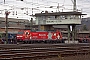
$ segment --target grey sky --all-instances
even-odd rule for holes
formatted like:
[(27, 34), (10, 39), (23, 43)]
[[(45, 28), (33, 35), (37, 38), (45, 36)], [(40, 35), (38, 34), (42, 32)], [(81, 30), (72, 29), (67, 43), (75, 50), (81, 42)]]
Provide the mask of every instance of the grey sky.
[[(19, 15), (21, 19), (22, 18), (25, 17), (23, 18), (28, 18), (30, 14), (31, 16), (32, 12), (32, 6), (34, 9), (33, 10), (33, 14), (38, 13), (36, 12), (40, 13), (42, 11), (46, 11), (44, 10), (51, 11), (58, 11), (57, 7), (59, 2), (60, 9), (59, 7), (59, 9), (61, 12), (63, 8), (64, 11), (68, 11), (72, 9), (73, 9), (73, 4), (71, 0), (25, 0), (22, 2), (18, 0), (6, 0), (6, 4), (2, 4), (4, 3), (4, 0), (0, 0), (0, 7), (1, 9), (0, 10), (3, 10), (8, 9), (11, 13), (10, 12), (10, 17), (15, 17), (16, 19)], [(90, 10), (89, 12), (90, 8), (90, 3), (89, 5), (90, 1), (90, 0), (77, 0), (77, 8), (80, 10), (82, 10), (82, 12), (87, 14), (87, 16), (90, 16)], [(4, 16), (4, 13), (0, 15), (1, 16), (5, 17)], [(51, 6), (52, 6), (54, 7), (52, 8), (47, 8)], [(15, 15), (15, 14), (16, 10), (18, 15)], [(25, 12), (26, 14), (28, 10), (28, 15), (25, 15)], [(24, 8), (24, 10), (21, 10), (21, 8)], [(11, 12), (14, 12), (14, 15), (12, 15), (13, 13)], [(4, 12), (6, 11), (1, 11)], [(13, 10), (10, 10), (11, 9)]]

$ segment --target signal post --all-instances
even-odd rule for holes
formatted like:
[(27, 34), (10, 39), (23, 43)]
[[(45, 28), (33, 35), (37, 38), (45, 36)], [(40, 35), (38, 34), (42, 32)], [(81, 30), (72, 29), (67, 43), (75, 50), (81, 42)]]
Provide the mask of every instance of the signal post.
[(5, 15), (6, 21), (6, 32), (5, 30), (6, 34), (6, 38), (5, 36), (6, 44), (8, 44), (8, 15), (11, 13), (7, 11), (5, 13), (6, 17)]

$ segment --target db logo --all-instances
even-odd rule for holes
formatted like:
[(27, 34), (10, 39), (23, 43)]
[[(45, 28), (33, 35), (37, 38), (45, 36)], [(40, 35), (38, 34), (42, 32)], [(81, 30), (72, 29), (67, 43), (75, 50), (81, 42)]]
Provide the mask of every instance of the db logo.
[(25, 33), (25, 38), (29, 37), (29, 32), (27, 30)]

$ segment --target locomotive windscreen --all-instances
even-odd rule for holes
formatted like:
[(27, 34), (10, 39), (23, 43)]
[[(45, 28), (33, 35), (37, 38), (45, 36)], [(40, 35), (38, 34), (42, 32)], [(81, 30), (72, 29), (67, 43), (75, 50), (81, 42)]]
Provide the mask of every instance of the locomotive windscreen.
[(18, 34), (23, 34), (25, 32), (23, 31), (19, 31)]

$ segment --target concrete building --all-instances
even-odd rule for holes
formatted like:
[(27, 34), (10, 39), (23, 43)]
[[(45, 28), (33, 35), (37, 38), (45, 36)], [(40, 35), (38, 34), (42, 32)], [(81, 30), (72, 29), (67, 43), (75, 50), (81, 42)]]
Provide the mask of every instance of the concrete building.
[[(67, 25), (68, 29), (67, 28), (68, 34), (68, 39), (69, 41), (71, 37), (74, 42), (75, 38), (75, 29), (76, 25), (80, 25), (81, 23), (81, 19), (82, 15), (86, 15), (87, 14), (82, 14), (82, 12), (75, 11), (67, 12), (51, 12), (45, 11), (45, 13), (39, 13), (35, 14), (36, 20), (36, 25), (38, 25), (38, 30), (55, 30), (55, 26), (53, 25), (60, 25), (58, 26), (63, 25)], [(64, 29), (63, 28), (63, 30), (64, 30)], [(66, 30), (66, 29), (65, 28), (65, 30)]]
[[(29, 25), (29, 20), (21, 19), (8, 18), (8, 33), (18, 33), (16, 32), (20, 29), (25, 29), (29, 27), (26, 25)], [(6, 19), (2, 17), (0, 17), (0, 33), (5, 33), (6, 29)]]
[[(77, 24), (75, 25), (81, 24), (81, 15), (84, 15), (80, 12), (50, 12), (50, 14), (47, 10), (45, 13), (39, 13), (35, 14), (36, 20), (36, 25), (39, 25), (39, 29), (43, 30), (48, 30), (48, 28), (50, 29), (51, 28), (52, 30), (51, 25), (53, 27), (55, 25), (68, 25)], [(40, 26), (41, 26), (41, 27), (40, 28)], [(47, 29), (46, 29), (46, 28), (47, 28)]]

